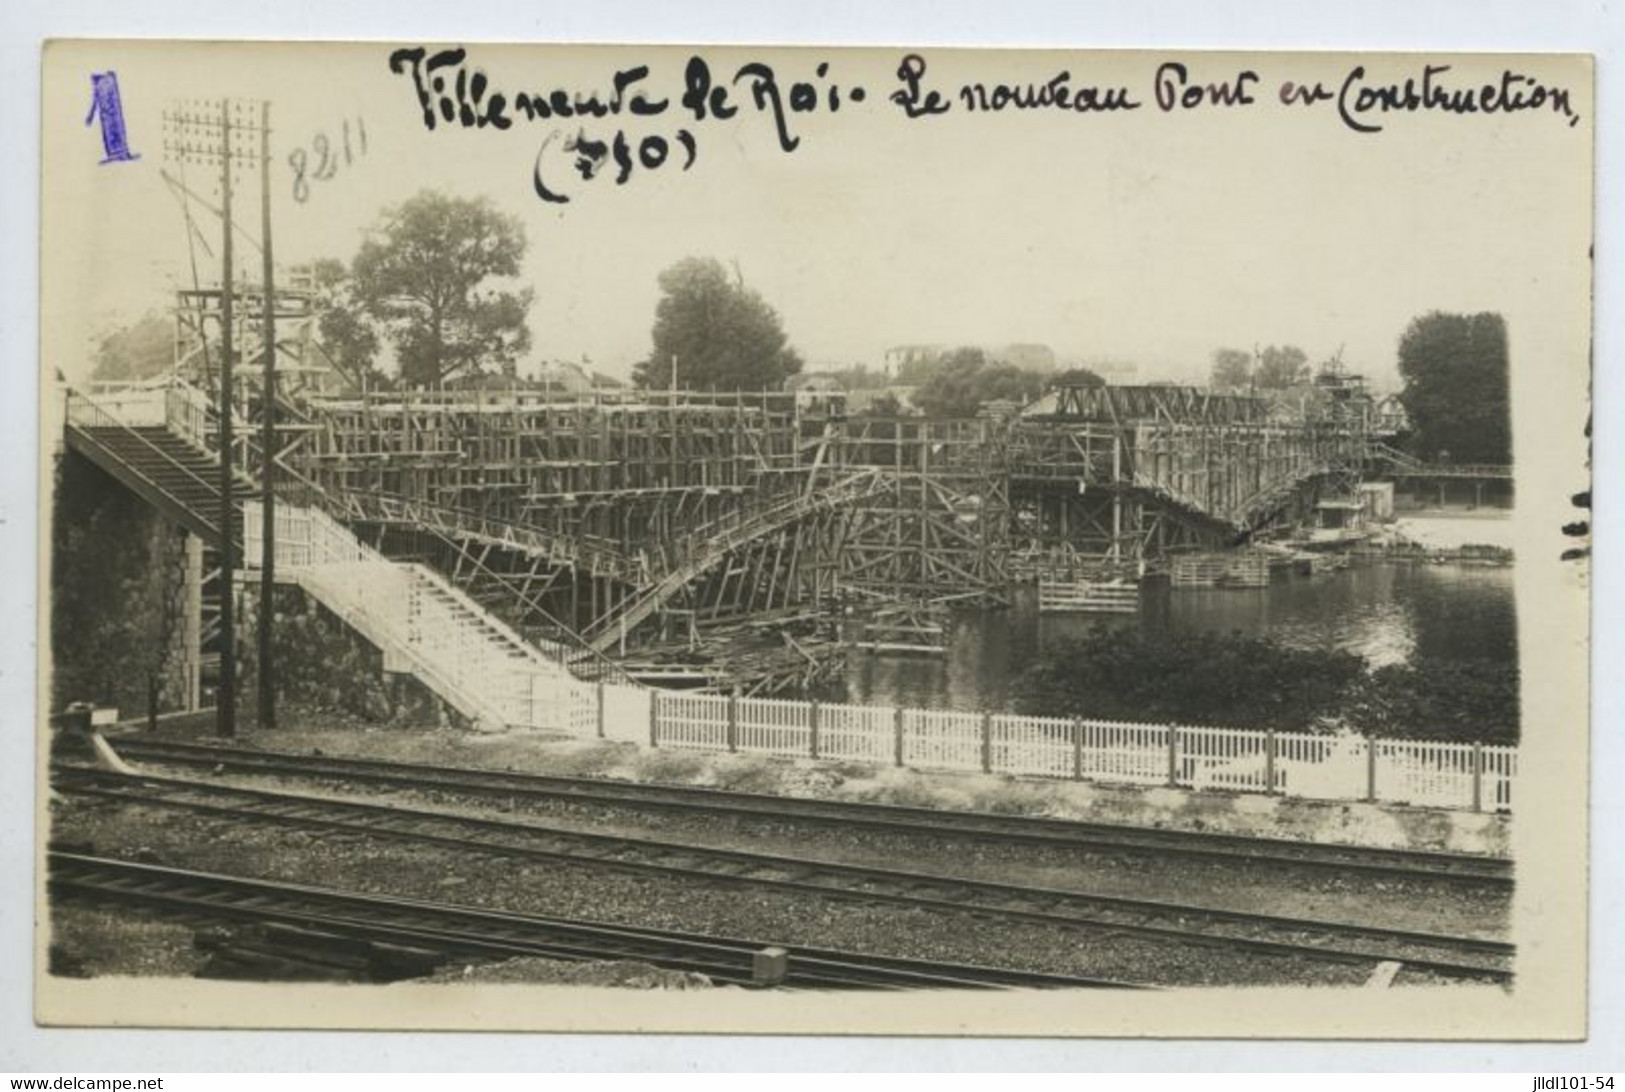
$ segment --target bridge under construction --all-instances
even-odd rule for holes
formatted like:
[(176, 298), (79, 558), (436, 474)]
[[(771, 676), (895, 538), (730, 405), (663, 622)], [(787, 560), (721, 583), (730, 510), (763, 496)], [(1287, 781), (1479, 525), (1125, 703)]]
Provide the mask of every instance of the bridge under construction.
[[(1313, 518), (1318, 505), (1349, 503), (1363, 475), (1386, 464), (1389, 475), (1425, 476), (1429, 469), (1386, 447), (1361, 389), (1351, 383), (1287, 414), (1264, 398), (1172, 386), (1059, 386), (1028, 407), (999, 407), (971, 420), (845, 415), (838, 400), (809, 401), (788, 393), (600, 392), (581, 397), (532, 390), (280, 394), (274, 401), (277, 446), (269, 482), (289, 519), (326, 519), (377, 557), (422, 567), (523, 642), (559, 649), (559, 662), (576, 678), (613, 677), (757, 693), (811, 687), (838, 671), (840, 627), (867, 618), (873, 647), (904, 647), (936, 631), (948, 606), (1007, 602), (1014, 583), (1035, 578), (1127, 588), (1195, 554), (1222, 552)], [(65, 446), (123, 482), (196, 539), (191, 570), (206, 614), (211, 554), (226, 533), (242, 543), (241, 505), (263, 497), (266, 462), (254, 436), (267, 403), (250, 384), (236, 401), (234, 527), (220, 525), (218, 407), (204, 376), (195, 384), (178, 373), (154, 383), (88, 393), (65, 390)], [(200, 645), (211, 639), (207, 618), (196, 627)]]

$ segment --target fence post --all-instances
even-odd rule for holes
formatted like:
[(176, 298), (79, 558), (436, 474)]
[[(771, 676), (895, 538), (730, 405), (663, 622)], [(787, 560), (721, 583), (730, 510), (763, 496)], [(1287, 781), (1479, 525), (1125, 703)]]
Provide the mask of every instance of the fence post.
[(1082, 781), (1083, 777), (1083, 758), (1085, 725), (1082, 717), (1072, 719), (1072, 776), (1074, 780)]
[(1366, 739), (1367, 745), (1367, 772), (1366, 801), (1374, 803), (1377, 799), (1377, 742), (1376, 737), (1368, 735)]
[(1484, 769), (1482, 744), (1475, 741), (1472, 745), (1472, 810), (1479, 813), (1482, 809), (1482, 786)]
[(598, 680), (596, 684), (596, 732), (598, 739), (606, 738), (606, 713), (605, 706), (606, 688), (603, 680)]
[(901, 707), (895, 707), (894, 712), (894, 757), (895, 765), (901, 768), (904, 764), (904, 720), (905, 710)]
[(1170, 725), (1167, 730), (1168, 734), (1167, 783), (1169, 787), (1178, 787), (1178, 726)]
[(992, 714), (988, 711), (983, 711), (981, 719), (981, 766), (984, 773), (992, 773)]
[(732, 753), (737, 751), (738, 735), (738, 727), (737, 694), (730, 693), (727, 700), (726, 742), (728, 751)]
[(649, 692), (649, 740), (651, 748), (658, 748), (658, 708), (661, 691), (651, 688)]
[(1274, 729), (1267, 729), (1265, 733), (1265, 753), (1266, 793), (1273, 795), (1276, 790), (1276, 782), (1275, 775), (1277, 756), (1277, 741)]
[(809, 703), (809, 747), (810, 757), (815, 760), (820, 758), (819, 738), (820, 720), (820, 704), (815, 700)]

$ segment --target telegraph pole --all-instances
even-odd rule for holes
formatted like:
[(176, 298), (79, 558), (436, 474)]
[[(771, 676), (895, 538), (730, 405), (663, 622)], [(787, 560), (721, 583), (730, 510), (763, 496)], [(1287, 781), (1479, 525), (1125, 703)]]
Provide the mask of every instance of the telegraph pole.
[(276, 397), (275, 359), (276, 353), (274, 275), (272, 254), (270, 156), (270, 103), (264, 100), (261, 105), (261, 166), (263, 289), (262, 339), (264, 356), (261, 407), (262, 550), (258, 629), (258, 721), (261, 729), (275, 728), (276, 724), (272, 639), (275, 546), (275, 482), (274, 473)]
[(221, 166), (223, 257), (221, 312), (222, 318), (222, 349), (219, 417), (221, 566), (222, 581), (220, 677), (217, 698), (217, 735), (228, 738), (235, 735), (236, 666), (235, 643), (234, 579), (236, 562), (233, 534), (234, 515), (232, 502), (234, 303), (231, 130), (230, 99), (221, 99)]
[[(236, 331), (234, 250), (236, 226), (232, 220), (233, 170), (259, 163), (265, 171), (263, 151), (246, 146), (234, 152), (232, 142), (233, 131), (250, 133), (257, 126), (253, 117), (234, 113), (232, 99), (179, 104), (165, 114), (166, 132), (165, 156), (176, 161), (220, 165), (222, 244), (222, 271), (219, 315), (221, 343), (217, 446), (220, 461), (218, 525), (221, 539), (219, 549), (222, 589), (220, 609), (221, 643), (219, 684), (216, 702), (216, 732), (223, 737), (235, 736), (237, 675), (234, 579), (239, 560), (235, 543), (236, 517), (234, 506), (233, 373)], [(201, 319), (200, 326), (207, 361), (207, 332)]]

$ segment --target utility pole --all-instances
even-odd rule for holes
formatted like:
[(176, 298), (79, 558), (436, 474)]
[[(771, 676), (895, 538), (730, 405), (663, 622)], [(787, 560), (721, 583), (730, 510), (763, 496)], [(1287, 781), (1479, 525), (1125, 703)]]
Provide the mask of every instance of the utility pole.
[[(216, 732), (221, 737), (235, 736), (237, 675), (234, 580), (238, 563), (234, 498), (233, 374), (236, 333), (234, 248), (237, 226), (232, 222), (233, 171), (261, 162), (262, 152), (249, 146), (233, 150), (233, 134), (253, 131), (257, 121), (239, 114), (245, 108), (227, 99), (180, 104), (165, 113), (166, 133), (165, 156), (183, 163), (218, 164), (220, 172), (220, 215), (222, 231), (222, 269), (219, 314), (221, 345), (218, 405), (219, 509), (217, 519), (222, 590), (220, 606), (221, 645), (219, 682), (216, 703)], [(206, 348), (207, 333), (200, 324)]]
[(270, 102), (261, 103), (260, 135), (261, 139), (262, 255), (263, 315), (262, 319), (263, 371), (261, 406), (262, 553), (258, 629), (258, 722), (261, 729), (276, 728), (272, 637), (275, 551), (275, 509), (276, 391), (275, 362), (276, 355), (274, 271), (272, 251), (270, 153)]
[(223, 262), (221, 309), (222, 321), (222, 349), (219, 418), (221, 569), (222, 583), (220, 615), (221, 627), (220, 677), (217, 698), (217, 735), (228, 738), (235, 735), (236, 664), (235, 643), (234, 578), (236, 562), (233, 534), (234, 513), (232, 501), (234, 304), (231, 130), (230, 99), (221, 99), (221, 163)]

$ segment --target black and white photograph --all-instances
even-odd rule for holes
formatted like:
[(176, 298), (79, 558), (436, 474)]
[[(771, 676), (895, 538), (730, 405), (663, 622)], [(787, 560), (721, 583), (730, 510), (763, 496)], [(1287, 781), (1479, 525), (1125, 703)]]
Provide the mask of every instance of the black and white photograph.
[(37, 1019), (68, 1025), (1563, 1038), (1584, 1030), (1593, 66), (1580, 54), (1247, 53), (790, 47), (62, 40), (46, 44), (42, 95)]

